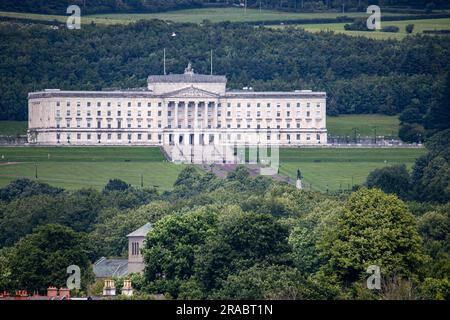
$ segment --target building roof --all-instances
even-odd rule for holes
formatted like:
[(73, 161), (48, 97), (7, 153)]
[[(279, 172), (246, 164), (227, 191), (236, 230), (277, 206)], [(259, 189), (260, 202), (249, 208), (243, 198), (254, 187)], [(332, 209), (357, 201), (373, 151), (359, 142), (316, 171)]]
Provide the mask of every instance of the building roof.
[(94, 263), (93, 268), (94, 273), (96, 278), (120, 277), (124, 276), (128, 274), (128, 259), (109, 259), (102, 257)]
[(149, 83), (226, 83), (227, 80), (225, 76), (217, 75), (192, 74), (188, 74), (180, 74), (158, 75), (151, 75), (147, 78)]
[(152, 228), (152, 224), (150, 223), (146, 223), (146, 224), (129, 234), (128, 233), (127, 237), (145, 237), (147, 234)]

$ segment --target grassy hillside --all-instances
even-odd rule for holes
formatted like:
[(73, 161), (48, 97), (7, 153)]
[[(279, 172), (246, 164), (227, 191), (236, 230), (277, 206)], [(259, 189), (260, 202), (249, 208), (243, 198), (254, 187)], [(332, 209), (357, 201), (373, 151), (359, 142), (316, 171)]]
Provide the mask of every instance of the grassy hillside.
[[(159, 148), (149, 147), (63, 147), (55, 148), (21, 147), (12, 148), (2, 147), (0, 153), (3, 157), (0, 161), (0, 187), (17, 178), (24, 177), (35, 179), (37, 169), (38, 180), (69, 189), (77, 189), (85, 187), (103, 188), (109, 178), (119, 178), (135, 186), (140, 186), (142, 173), (145, 186), (156, 186), (160, 190), (170, 190), (183, 165), (177, 165), (164, 161)], [(301, 168), (305, 183), (311, 184), (314, 190), (326, 191), (327, 185), (330, 190), (337, 190), (341, 187), (345, 188), (352, 183), (363, 183), (371, 170), (388, 165), (404, 163), (411, 167), (416, 158), (425, 153), (425, 149), (313, 149), (280, 149), (280, 174), (289, 176), (294, 180), (297, 168)]]
[[(344, 13), (346, 14), (332, 12), (320, 13), (293, 13), (269, 10), (247, 9), (245, 12), (243, 8), (202, 8), (198, 9), (192, 9), (180, 10), (158, 13), (129, 13), (107, 14), (82, 15), (82, 23), (89, 23), (94, 22), (98, 24), (121, 24), (133, 22), (144, 19), (145, 20), (155, 19), (166, 20), (177, 22), (185, 22), (200, 23), (204, 20), (209, 20), (212, 22), (218, 22), (227, 21), (234, 22), (257, 21), (286, 20), (328, 18), (333, 19), (343, 15), (354, 18), (369, 16), (365, 13), (361, 12)], [(61, 15), (53, 15), (10, 12), (0, 11), (0, 16), (14, 18), (41, 20), (48, 21), (53, 19), (64, 23), (68, 17)], [(385, 15), (398, 15), (400, 14), (385, 13)]]
[(0, 121), (0, 136), (4, 135), (5, 136), (11, 136), (22, 135), (26, 134), (28, 123), (27, 121)]
[(380, 149), (376, 148), (358, 149), (298, 149), (280, 149), (280, 174), (288, 176), (292, 179), (296, 179), (296, 171), (299, 167), (301, 171), (307, 188), (311, 186), (313, 190), (326, 191), (335, 191), (341, 188), (346, 189), (356, 184), (361, 184), (365, 182), (367, 176), (372, 170), (386, 166), (396, 164), (406, 164), (408, 168), (411, 168), (417, 158), (425, 153), (426, 149)]
[[(426, 30), (450, 30), (450, 18), (444, 18), (440, 19), (407, 20), (401, 21), (382, 21), (382, 26), (395, 26), (399, 27), (399, 32), (395, 33), (376, 31), (371, 32), (361, 31), (348, 31), (344, 29), (345, 23), (327, 24), (312, 24), (296, 25), (296, 27), (302, 28), (309, 32), (332, 31), (336, 33), (344, 34), (352, 36), (363, 36), (368, 38), (380, 40), (393, 39), (402, 39), (408, 35), (405, 30), (405, 26), (409, 24), (414, 24), (413, 34), (419, 34)], [(275, 26), (278, 28), (282, 26)]]
[(165, 161), (158, 148), (126, 147), (106, 148), (54, 148), (20, 147), (16, 148), (2, 147), (0, 153), (3, 157), (0, 161), (0, 186), (4, 186), (14, 179), (21, 177), (35, 179), (36, 169), (39, 181), (70, 189), (77, 189), (85, 187), (92, 187), (98, 189), (102, 189), (110, 178), (119, 178), (135, 186), (140, 186), (142, 174), (144, 186), (154, 186), (161, 190), (167, 190), (172, 188), (173, 183), (183, 166), (169, 163)]
[(357, 129), (356, 133), (362, 136), (374, 136), (376, 128), (376, 132), (377, 136), (389, 136), (398, 137), (399, 121), (397, 116), (375, 115), (340, 115), (342, 116), (335, 117), (327, 116), (327, 127), (329, 135), (338, 136), (353, 136), (354, 133), (353, 128)]

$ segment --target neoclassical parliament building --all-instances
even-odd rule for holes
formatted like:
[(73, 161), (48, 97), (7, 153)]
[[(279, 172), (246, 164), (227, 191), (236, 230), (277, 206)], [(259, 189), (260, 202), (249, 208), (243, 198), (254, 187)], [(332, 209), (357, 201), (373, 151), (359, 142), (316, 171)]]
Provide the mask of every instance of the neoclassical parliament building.
[(226, 90), (226, 76), (195, 74), (190, 63), (183, 74), (149, 75), (147, 88), (131, 90), (95, 91), (64, 91), (57, 89), (47, 89), (43, 91), (29, 93), (28, 100), (29, 111), (28, 140), (30, 144), (45, 145), (94, 145), (101, 146), (112, 145), (197, 146), (214, 145), (227, 143), (256, 145), (261, 144), (286, 146), (313, 145), (327, 144), (326, 114), (326, 93), (307, 90), (298, 90), (290, 92), (271, 91), (257, 92), (248, 87), (241, 90)]

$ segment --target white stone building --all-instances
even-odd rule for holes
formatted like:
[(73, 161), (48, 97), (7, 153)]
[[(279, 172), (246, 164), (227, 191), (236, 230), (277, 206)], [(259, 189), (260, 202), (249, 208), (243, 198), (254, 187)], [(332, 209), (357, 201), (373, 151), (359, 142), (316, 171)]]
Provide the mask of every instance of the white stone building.
[(270, 91), (266, 92), (256, 92), (249, 88), (242, 90), (226, 90), (226, 76), (195, 74), (189, 64), (184, 74), (154, 75), (148, 76), (148, 87), (144, 89), (112, 91), (64, 91), (57, 89), (47, 89), (43, 91), (29, 93), (29, 124), (28, 138), (30, 144), (45, 145), (138, 145), (171, 146), (215, 145), (230, 141), (240, 144), (276, 144), (282, 146), (297, 145), (322, 145), (327, 143), (326, 116), (326, 93), (307, 90), (298, 90), (291, 92)]

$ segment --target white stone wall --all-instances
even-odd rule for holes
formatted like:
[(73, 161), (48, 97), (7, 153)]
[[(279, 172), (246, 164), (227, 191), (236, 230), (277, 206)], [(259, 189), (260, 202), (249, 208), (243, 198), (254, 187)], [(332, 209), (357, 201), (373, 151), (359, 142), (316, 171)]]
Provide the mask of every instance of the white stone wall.
[[(231, 135), (231, 139), (241, 140), (256, 143), (275, 143), (283, 145), (314, 145), (327, 143), (326, 122), (326, 101), (325, 94), (315, 93), (261, 93), (238, 93), (230, 92), (223, 95), (199, 96), (195, 97), (191, 96), (164, 97), (147, 92), (80, 92), (49, 91), (29, 94), (29, 142), (44, 145), (160, 145), (169, 143), (170, 135), (175, 142), (179, 135), (185, 136), (194, 133), (197, 142), (200, 132), (193, 131), (195, 121), (194, 116), (197, 105), (197, 128), (202, 128), (202, 134), (213, 134), (218, 137), (213, 141)], [(186, 122), (186, 105), (191, 102), (187, 110), (188, 121)], [(176, 127), (175, 114), (181, 128)], [(269, 131), (271, 135), (270, 140), (266, 139)], [(260, 132), (259, 138), (255, 134), (255, 130)], [(210, 103), (209, 107), (205, 108), (205, 104)], [(177, 112), (174, 105), (178, 105)]]

